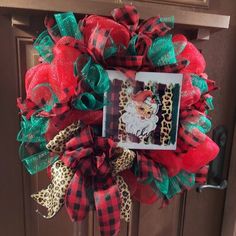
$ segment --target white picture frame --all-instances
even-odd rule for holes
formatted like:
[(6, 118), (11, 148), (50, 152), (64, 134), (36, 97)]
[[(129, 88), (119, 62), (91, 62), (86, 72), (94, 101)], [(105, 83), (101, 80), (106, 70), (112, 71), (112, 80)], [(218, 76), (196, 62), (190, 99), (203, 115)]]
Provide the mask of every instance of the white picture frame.
[[(103, 110), (103, 137), (114, 138), (120, 147), (132, 149), (155, 150), (176, 150), (177, 136), (180, 104), (182, 81), (183, 74), (169, 73), (145, 72), (137, 72), (135, 80), (135, 85), (131, 85), (134, 83), (127, 80), (124, 74), (118, 71), (111, 70), (107, 70), (108, 75), (111, 82), (111, 90), (104, 95), (104, 99), (107, 104)], [(163, 106), (164, 96), (168, 88), (177, 86), (178, 88), (171, 98), (174, 101), (175, 96), (175, 109), (173, 104), (171, 111), (171, 117), (176, 117), (171, 120), (171, 129), (169, 129), (173, 141), (168, 143), (163, 142), (161, 131), (163, 127), (162, 121), (166, 119), (162, 116), (163, 112)], [(134, 96), (141, 95), (141, 93), (149, 91), (148, 86), (150, 83), (154, 89), (150, 89), (152, 96), (148, 97), (143, 104), (151, 110), (151, 115), (142, 117), (139, 112), (136, 117), (136, 110), (137, 102), (134, 101)], [(119, 106), (122, 99), (120, 95), (122, 91), (126, 94), (127, 101), (123, 108)], [(121, 91), (122, 87), (127, 81), (129, 85), (125, 88), (127, 89)], [(117, 127), (121, 127), (120, 125), (126, 126), (122, 131)], [(143, 86), (138, 88), (137, 87), (137, 82)], [(124, 133), (125, 139), (120, 133), (120, 131)], [(175, 133), (171, 133), (172, 128)], [(118, 83), (121, 87), (117, 86)]]

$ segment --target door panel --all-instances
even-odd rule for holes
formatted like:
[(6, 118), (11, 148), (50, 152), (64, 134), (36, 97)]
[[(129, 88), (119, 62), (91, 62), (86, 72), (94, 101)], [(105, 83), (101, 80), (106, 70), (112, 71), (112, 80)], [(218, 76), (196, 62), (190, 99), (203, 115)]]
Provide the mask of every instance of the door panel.
[(236, 206), (235, 202), (236, 196), (236, 187), (235, 183), (236, 175), (236, 129), (236, 122), (235, 120), (234, 132), (233, 143), (231, 155), (230, 167), (228, 177), (228, 185), (226, 198), (225, 202), (224, 215), (222, 227), (222, 236), (226, 236), (231, 235), (235, 236), (236, 234), (236, 224), (235, 226), (236, 218)]
[(140, 209), (140, 216), (138, 236), (142, 236), (146, 235), (147, 231), (149, 236), (163, 236), (161, 235), (175, 236), (179, 235), (179, 222), (181, 210), (181, 203), (183, 196), (184, 195), (177, 195), (170, 203), (170, 205), (166, 206), (162, 209), (160, 201), (152, 205), (141, 204)]
[(185, 214), (184, 223), (184, 236), (192, 235), (211, 236), (221, 236), (221, 225), (223, 210), (224, 205), (222, 204), (224, 201), (224, 195), (225, 195), (224, 191), (205, 189), (202, 193), (198, 193), (195, 191), (191, 191), (187, 193), (187, 197)]
[[(93, 236), (100, 236), (99, 227), (97, 217), (95, 212), (94, 215), (94, 232)], [(127, 223), (126, 223), (123, 221), (121, 221), (121, 229), (119, 235), (120, 236), (126, 236), (127, 234)]]
[(11, 21), (6, 17), (0, 16), (0, 77), (0, 108), (1, 106), (0, 115), (0, 127), (1, 131), (0, 138), (1, 161), (0, 168), (0, 225), (1, 231), (0, 235), (9, 236), (16, 235), (23, 236), (25, 228), (24, 223), (24, 210), (23, 199), (22, 176), (22, 168), (18, 158), (18, 145), (16, 141), (16, 135), (19, 128), (19, 120), (16, 107), (17, 87), (17, 75), (16, 68), (15, 47), (13, 33), (11, 26)]

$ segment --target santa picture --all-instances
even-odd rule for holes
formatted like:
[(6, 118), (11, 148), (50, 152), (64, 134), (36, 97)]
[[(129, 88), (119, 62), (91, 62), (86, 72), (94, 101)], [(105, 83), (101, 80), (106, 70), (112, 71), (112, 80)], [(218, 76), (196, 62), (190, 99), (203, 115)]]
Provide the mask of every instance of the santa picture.
[(125, 125), (125, 129), (128, 136), (129, 141), (134, 142), (143, 143), (156, 128), (158, 120), (157, 113), (159, 109), (159, 104), (156, 100), (152, 91), (148, 90), (144, 90), (130, 96), (130, 100), (127, 103), (125, 107), (125, 113), (121, 117), (122, 121)]
[(116, 142), (119, 147), (132, 149), (153, 150), (176, 150), (178, 126), (182, 79), (182, 74), (176, 74), (152, 72), (137, 72), (135, 76), (135, 80), (130, 80), (123, 72), (112, 70), (107, 70), (108, 75), (111, 82), (109, 91), (103, 95), (107, 104), (103, 110), (103, 128), (102, 132), (104, 137), (111, 138)]

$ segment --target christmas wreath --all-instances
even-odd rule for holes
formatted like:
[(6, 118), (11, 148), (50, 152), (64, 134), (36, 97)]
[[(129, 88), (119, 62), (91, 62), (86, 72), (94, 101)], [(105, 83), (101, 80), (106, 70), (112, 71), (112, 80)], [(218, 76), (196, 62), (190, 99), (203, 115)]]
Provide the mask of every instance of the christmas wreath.
[[(113, 9), (111, 18), (93, 15), (87, 16), (78, 23), (72, 13), (55, 14), (53, 18), (46, 18), (45, 23), (47, 30), (40, 34), (33, 44), (39, 53), (41, 62), (26, 73), (25, 79), (26, 99), (18, 98), (17, 103), (22, 116), (21, 127), (17, 139), (21, 144), (19, 150), (21, 160), (31, 175), (47, 168), (51, 182), (48, 187), (31, 196), (40, 204), (48, 209), (45, 218), (52, 218), (64, 204), (70, 217), (74, 221), (83, 220), (90, 209), (96, 210), (102, 235), (117, 235), (120, 228), (120, 218), (129, 221), (131, 212), (132, 198), (149, 205), (159, 199), (165, 204), (177, 194), (192, 187), (197, 183), (205, 183), (207, 173), (207, 164), (216, 157), (219, 150), (217, 145), (205, 134), (211, 129), (211, 122), (208, 116), (208, 111), (213, 109), (212, 96), (208, 93), (216, 88), (214, 82), (208, 79), (204, 72), (206, 63), (202, 55), (184, 35), (179, 34), (172, 36), (169, 32), (173, 27), (174, 18), (153, 17), (141, 22), (136, 7), (126, 4), (123, 8)], [(108, 69), (117, 71), (125, 77), (129, 83), (135, 83), (136, 72), (154, 72), (183, 74), (178, 125), (175, 129), (177, 142), (176, 150), (129, 149), (118, 145), (112, 135), (102, 136), (103, 107), (111, 105), (120, 106), (115, 99), (111, 102), (106, 94), (112, 89)], [(154, 96), (152, 90), (147, 86), (142, 91), (131, 96), (135, 104), (145, 103), (144, 107), (139, 106), (142, 122), (160, 109), (163, 105), (163, 94), (158, 97)], [(147, 136), (156, 126), (157, 118), (153, 118), (154, 126), (148, 126), (149, 131), (143, 132), (143, 143), (147, 142)], [(162, 129), (159, 139), (166, 145), (170, 142), (170, 137), (166, 138)], [(132, 125), (127, 128), (132, 137), (136, 132)], [(124, 121), (131, 119), (130, 114), (122, 116)], [(130, 112), (135, 108), (131, 106), (126, 110)]]

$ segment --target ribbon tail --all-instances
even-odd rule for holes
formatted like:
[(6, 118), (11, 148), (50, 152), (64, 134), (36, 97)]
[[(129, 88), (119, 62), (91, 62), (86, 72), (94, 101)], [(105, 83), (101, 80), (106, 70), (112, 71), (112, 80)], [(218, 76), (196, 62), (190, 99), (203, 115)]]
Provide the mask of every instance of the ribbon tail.
[(132, 207), (132, 203), (130, 191), (129, 192), (128, 186), (124, 180), (122, 176), (117, 175), (116, 178), (116, 182), (120, 193), (121, 203), (121, 208), (120, 215), (121, 219), (123, 219), (127, 222), (131, 221), (130, 220)]
[(114, 185), (109, 188), (105, 190), (102, 190), (94, 192), (95, 205), (98, 217), (100, 227), (100, 231), (102, 236), (113, 236), (118, 235), (120, 228), (120, 199), (119, 190), (117, 186), (118, 185)]
[(46, 189), (42, 189), (42, 190), (35, 194), (32, 194), (31, 197), (39, 204), (47, 208), (47, 215), (44, 215), (37, 211), (39, 213), (45, 218), (49, 219), (56, 215), (56, 213), (60, 210), (64, 203), (64, 198), (66, 190), (74, 174), (72, 170), (64, 165), (64, 163), (59, 160), (52, 165), (51, 169), (52, 183), (50, 183)]
[(83, 220), (86, 216), (88, 211), (89, 211), (89, 200), (86, 192), (86, 188), (84, 180), (82, 176), (77, 172), (74, 176), (68, 188), (65, 199), (65, 203), (66, 205), (67, 211), (72, 221), (79, 221)]

